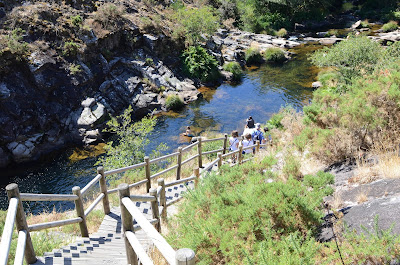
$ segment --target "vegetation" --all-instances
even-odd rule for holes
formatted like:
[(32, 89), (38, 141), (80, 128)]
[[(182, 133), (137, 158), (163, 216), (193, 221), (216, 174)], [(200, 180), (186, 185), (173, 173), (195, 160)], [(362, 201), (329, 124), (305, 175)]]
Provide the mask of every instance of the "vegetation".
[(171, 110), (181, 110), (184, 105), (184, 103), (178, 95), (172, 95), (172, 94), (167, 96), (166, 103), (167, 108)]
[(254, 47), (251, 47), (245, 51), (245, 60), (248, 65), (255, 64), (260, 64), (263, 60), (259, 49)]
[(238, 62), (227, 62), (229, 63), (225, 63), (223, 67), (224, 70), (229, 72), (233, 74), (233, 79), (236, 81), (240, 80), (243, 74), (242, 68)]
[(0, 56), (7, 48), (15, 57), (16, 55), (16, 59), (20, 61), (24, 59), (28, 54), (29, 50), (29, 48), (27, 43), (23, 41), (23, 36), (24, 32), (22, 29), (18, 28), (13, 30), (10, 34), (6, 36), (5, 35), (3, 39), (0, 39)]
[(264, 53), (264, 57), (265, 61), (269, 62), (280, 63), (284, 62), (286, 60), (285, 53), (279, 48), (267, 48)]
[(397, 22), (393, 21), (391, 21), (387, 23), (382, 26), (382, 31), (385, 32), (389, 32), (394, 31), (398, 29), (398, 25)]
[(80, 47), (78, 43), (71, 41), (67, 42), (66, 42), (63, 47), (63, 54), (64, 56), (75, 57), (79, 52)]
[(279, 37), (286, 37), (288, 34), (287, 30), (284, 28), (282, 28), (276, 32), (275, 35)]
[(208, 54), (206, 50), (199, 46), (191, 46), (185, 50), (182, 55), (184, 70), (186, 73), (195, 78), (199, 78), (202, 82), (206, 82), (215, 81), (219, 76), (218, 63), (214, 56)]
[(97, 11), (94, 15), (94, 20), (99, 23), (106, 29), (111, 30), (115, 28), (123, 19), (124, 18), (125, 10), (123, 6), (119, 6), (112, 3), (105, 3), (99, 7)]
[(79, 15), (75, 15), (77, 16), (72, 16), (71, 19), (72, 25), (76, 26), (74, 27), (78, 27), (82, 26), (83, 20), (81, 16)]
[(75, 75), (81, 72), (82, 70), (80, 65), (78, 64), (70, 64), (69, 67), (69, 71), (71, 75)]
[(154, 62), (152, 58), (146, 58), (145, 61), (146, 65), (149, 66), (154, 66)]

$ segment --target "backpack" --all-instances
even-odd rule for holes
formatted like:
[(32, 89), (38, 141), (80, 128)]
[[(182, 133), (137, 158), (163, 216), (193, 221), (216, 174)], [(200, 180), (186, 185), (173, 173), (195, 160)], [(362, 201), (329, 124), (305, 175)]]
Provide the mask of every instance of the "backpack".
[(261, 132), (257, 131), (256, 130), (255, 135), (253, 138), (253, 144), (256, 144), (256, 141), (260, 141), (260, 144), (262, 139), (261, 136)]

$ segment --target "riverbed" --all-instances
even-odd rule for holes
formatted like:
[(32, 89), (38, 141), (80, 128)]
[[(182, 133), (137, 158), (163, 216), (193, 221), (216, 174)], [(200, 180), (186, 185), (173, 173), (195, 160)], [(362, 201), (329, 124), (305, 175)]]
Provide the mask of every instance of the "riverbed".
[[(251, 67), (247, 68), (241, 82), (236, 84), (226, 83), (216, 88), (210, 88), (204, 87), (200, 88), (204, 98), (191, 103), (178, 113), (167, 113), (158, 117), (154, 132), (149, 137), (151, 142), (146, 151), (147, 152), (161, 143), (166, 143), (169, 148), (166, 153), (179, 147), (188, 143), (179, 138), (179, 134), (185, 131), (186, 126), (190, 126), (197, 135), (206, 131), (229, 133), (233, 130), (242, 131), (247, 117), (252, 115), (256, 122), (264, 123), (283, 106), (290, 105), (300, 111), (304, 105), (308, 104), (312, 96), (311, 84), (315, 80), (319, 70), (310, 64), (307, 58), (309, 53), (321, 47), (320, 45), (303, 45), (292, 50), (294, 54), (292, 59), (281, 65), (263, 65), (259, 67)], [(95, 176), (97, 155), (101, 153), (101, 148), (93, 153), (86, 153), (79, 149), (71, 148), (61, 153), (57, 153), (40, 163), (15, 167), (4, 171), (0, 175), (0, 209), (6, 209), (8, 205), (4, 187), (9, 183), (14, 182), (18, 184), (21, 192), (44, 193), (71, 193), (72, 187), (77, 185), (83, 187)], [(37, 202), (24, 205), (27, 210), (36, 213), (40, 210), (65, 210), (73, 208), (73, 203), (63, 202), (47, 203)], [(77, 152), (83, 152), (82, 157), (77, 156)]]

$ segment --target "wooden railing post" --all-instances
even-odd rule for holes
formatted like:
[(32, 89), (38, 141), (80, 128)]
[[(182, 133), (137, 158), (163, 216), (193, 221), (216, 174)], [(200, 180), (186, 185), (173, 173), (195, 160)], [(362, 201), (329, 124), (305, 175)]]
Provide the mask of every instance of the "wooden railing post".
[(194, 176), (196, 176), (195, 180), (194, 178), (195, 188), (198, 186), (200, 176), (200, 172), (199, 168), (196, 168), (192, 171), (194, 171)]
[(149, 162), (150, 160), (148, 156), (145, 156), (144, 159), (145, 164), (146, 162), (145, 168), (145, 172), (147, 181), (146, 186), (147, 192), (149, 192), (151, 187), (151, 180), (150, 175), (151, 177), (150, 170), (150, 162)]
[(176, 179), (179, 180), (181, 177), (181, 170), (182, 154), (182, 147), (178, 147), (178, 152), (179, 152), (177, 160), (177, 175)]
[(155, 224), (154, 225), (155, 227), (158, 232), (161, 233), (161, 229), (160, 218), (158, 204), (157, 189), (153, 188), (149, 191), (150, 195), (155, 197), (156, 199), (156, 201), (152, 201), (151, 203), (152, 213), (153, 219), (157, 219), (159, 221)]
[(162, 221), (166, 223), (167, 221), (167, 208), (166, 204), (165, 187), (165, 183), (164, 178), (160, 178), (159, 180), (158, 178), (158, 186), (161, 187), (162, 187), (160, 194), (160, 205), (163, 207), (161, 215)]
[(101, 166), (97, 168), (97, 173), (101, 175), (102, 176), (99, 181), (100, 185), (100, 190), (104, 195), (103, 200), (102, 198), (104, 212), (106, 215), (110, 213), (110, 208), (108, 196), (107, 190), (107, 186), (105, 177), (104, 172), (104, 167)]
[(13, 183), (6, 186), (7, 195), (9, 200), (12, 198), (17, 198), (18, 200), (18, 206), (16, 216), (16, 226), (18, 231), (24, 230), (27, 231), (26, 243), (25, 252), (25, 259), (28, 264), (31, 264), (36, 262), (37, 260), (30, 235), (22, 203), (20, 199), (18, 185), (14, 183)]
[(239, 145), (238, 163), (239, 166), (242, 162), (243, 158), (243, 146), (241, 142)]
[(82, 218), (82, 220), (79, 224), (81, 232), (81, 236), (84, 237), (89, 237), (88, 228), (87, 229), (86, 218), (84, 212), (83, 200), (82, 199), (81, 191), (79, 186), (76, 186), (72, 188), (72, 190), (73, 194), (78, 196), (78, 199), (75, 200), (75, 206), (77, 214), (77, 216)]
[(223, 154), (225, 154), (227, 150), (228, 136), (227, 134), (224, 134), (225, 140), (224, 138), (223, 150)]
[(201, 137), (198, 137), (198, 156), (199, 154), (198, 160), (198, 164), (199, 168), (200, 168), (204, 167), (202, 165), (202, 141)]
[(138, 265), (138, 260), (137, 256), (129, 242), (125, 234), (125, 232), (129, 231), (133, 232), (134, 231), (133, 222), (133, 218), (125, 206), (122, 202), (122, 198), (126, 197), (130, 198), (130, 193), (128, 184), (125, 183), (118, 185), (120, 202), (121, 218), (124, 238), (126, 253), (128, 264), (134, 265)]
[(178, 249), (176, 252), (175, 259), (176, 257), (176, 265), (195, 265), (195, 252), (191, 249), (185, 248), (183, 249)]
[(260, 140), (257, 140), (256, 142), (256, 146), (255, 153), (258, 153), (260, 149)]
[(218, 169), (220, 169), (222, 165), (222, 153), (219, 152), (217, 155), (219, 159), (218, 162)]

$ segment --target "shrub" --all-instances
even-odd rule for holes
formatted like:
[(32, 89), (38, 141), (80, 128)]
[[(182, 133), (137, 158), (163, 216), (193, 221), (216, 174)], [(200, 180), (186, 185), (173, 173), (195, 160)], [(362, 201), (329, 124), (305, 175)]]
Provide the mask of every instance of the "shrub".
[(166, 105), (168, 109), (173, 110), (179, 110), (184, 106), (184, 102), (182, 101), (178, 95), (168, 95), (166, 101)]
[(79, 15), (75, 15), (77, 16), (72, 16), (71, 19), (72, 24), (76, 27), (80, 27), (82, 25), (83, 21), (82, 17)]
[(72, 41), (65, 43), (63, 49), (63, 54), (64, 56), (68, 56), (73, 57), (77, 55), (79, 51), (80, 45)]
[(11, 53), (15, 55), (17, 60), (21, 61), (22, 60), (27, 56), (28, 56), (29, 50), (28, 44), (23, 41), (22, 33), (23, 35), (24, 33), (23, 29), (17, 28), (12, 31), (9, 35), (4, 37), (4, 40), (0, 39), (0, 55), (4, 49), (8, 48)]
[(340, 75), (337, 71), (331, 70), (325, 70), (327, 71), (322, 71), (318, 73), (318, 79), (322, 84), (324, 87), (331, 88), (335, 88), (339, 85), (340, 79)]
[(263, 60), (259, 49), (254, 47), (250, 47), (250, 48), (246, 50), (245, 55), (245, 60), (248, 65), (254, 64), (258, 64), (262, 63)]
[(99, 7), (97, 11), (94, 15), (94, 20), (101, 24), (105, 29), (113, 30), (118, 23), (123, 20), (123, 15), (125, 14), (125, 10), (124, 7), (115, 5), (115, 4), (110, 3), (106, 3)]
[(368, 21), (369, 20), (365, 20), (361, 21), (360, 27), (361, 26), (363, 28), (370, 28), (371, 26)]
[(284, 159), (285, 163), (282, 169), (282, 173), (286, 180), (287, 179), (291, 177), (299, 179), (301, 176), (300, 169), (301, 165), (299, 160), (293, 155), (291, 151), (289, 151), (288, 155), (287, 153)]
[(69, 69), (69, 71), (71, 75), (75, 75), (81, 72), (82, 70), (80, 65), (78, 64), (70, 64)]
[(288, 34), (287, 30), (284, 28), (282, 28), (276, 32), (275, 35), (279, 37), (286, 37)]
[(225, 64), (224, 64), (223, 68), (224, 70), (232, 73), (233, 75), (234, 80), (240, 80), (242, 76), (243, 72), (241, 67), (239, 63), (237, 62), (229, 62)]
[(267, 48), (264, 53), (264, 58), (267, 62), (271, 62), (280, 63), (286, 60), (285, 53), (279, 48), (277, 48), (273, 47), (275, 48)]
[(394, 31), (398, 29), (398, 25), (397, 22), (393, 21), (391, 21), (387, 23), (382, 26), (382, 31), (385, 32), (389, 32)]
[(363, 37), (353, 37), (348, 40), (339, 43), (329, 48), (325, 47), (324, 49), (316, 51), (311, 57), (312, 63), (320, 67), (324, 67), (328, 66), (335, 67), (348, 83), (354, 78), (364, 74), (373, 72), (382, 55), (382, 49), (378, 43), (366, 37), (362, 36)]
[(328, 29), (328, 34), (326, 35), (331, 36), (338, 36), (339, 35), (339, 31), (336, 29), (330, 29), (329, 31)]
[(219, 76), (218, 63), (216, 59), (212, 55), (208, 54), (206, 50), (199, 46), (191, 46), (184, 51), (182, 56), (183, 60), (184, 71), (193, 77), (198, 78), (203, 82), (215, 81)]
[(149, 66), (154, 66), (154, 62), (152, 58), (146, 58), (145, 60), (145, 64)]

